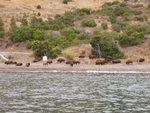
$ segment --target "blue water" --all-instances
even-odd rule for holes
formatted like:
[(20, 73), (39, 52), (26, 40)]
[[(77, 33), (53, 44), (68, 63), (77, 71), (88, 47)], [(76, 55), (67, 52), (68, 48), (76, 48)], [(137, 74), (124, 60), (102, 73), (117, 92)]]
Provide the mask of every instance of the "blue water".
[(141, 73), (135, 74), (113, 74), (87, 73), (71, 73), (66, 73), (0, 73), (0, 113), (150, 113), (150, 74), (139, 74)]

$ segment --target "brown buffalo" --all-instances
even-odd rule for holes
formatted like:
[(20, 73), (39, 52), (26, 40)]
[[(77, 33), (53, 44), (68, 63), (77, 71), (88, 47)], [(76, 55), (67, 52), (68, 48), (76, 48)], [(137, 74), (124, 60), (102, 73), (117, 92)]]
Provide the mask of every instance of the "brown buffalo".
[(84, 55), (80, 55), (79, 58), (84, 58), (85, 56)]
[(94, 63), (97, 65), (103, 65), (108, 63), (107, 60), (98, 60)]
[(20, 63), (17, 63), (16, 66), (22, 66), (24, 64)]
[(91, 55), (90, 54), (89, 59), (92, 59), (97, 58), (96, 55)]
[(47, 63), (50, 64), (52, 63), (52, 60), (48, 60)]
[(70, 61), (66, 61), (66, 64), (72, 64), (70, 63), (76, 64), (80, 64), (80, 61), (72, 60), (68, 60)]
[(44, 63), (43, 64), (43, 65), (48, 66), (48, 63), (46, 62)]
[(144, 58), (140, 58), (139, 61), (140, 62), (144, 62), (146, 60)]
[(30, 65), (30, 63), (26, 63), (26, 65), (24, 66), (29, 67)]
[(73, 64), (80, 64), (80, 61), (73, 60)]
[(71, 61), (70, 66), (73, 67), (74, 63), (72, 62)]
[(5, 61), (5, 64), (8, 65), (13, 64), (17, 64), (17, 62), (13, 61)]
[(115, 64), (121, 63), (121, 61), (119, 60), (112, 60), (112, 63)]
[(133, 61), (131, 60), (127, 60), (126, 63), (127, 65), (132, 64), (133, 64)]
[(106, 56), (105, 59), (113, 60), (111, 59), (113, 59), (112, 56)]
[(66, 64), (70, 64), (71, 63), (71, 59), (70, 61), (66, 61)]
[(35, 59), (31, 62), (35, 63), (38, 62), (38, 61), (39, 60)]
[(65, 62), (65, 59), (64, 58), (60, 58), (56, 61), (60, 63)]

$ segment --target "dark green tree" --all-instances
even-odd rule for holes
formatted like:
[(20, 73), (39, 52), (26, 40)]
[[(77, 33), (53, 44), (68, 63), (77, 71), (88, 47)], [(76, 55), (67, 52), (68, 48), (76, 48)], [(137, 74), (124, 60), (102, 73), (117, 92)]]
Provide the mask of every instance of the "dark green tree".
[(107, 39), (105, 36), (101, 35), (98, 35), (94, 36), (91, 40), (91, 42), (90, 42), (94, 50), (92, 52), (94, 51), (95, 53), (94, 54), (98, 56), (98, 53), (100, 53), (102, 57), (111, 56), (115, 59), (124, 58), (124, 55), (114, 43), (109, 40), (111, 39)]
[(16, 20), (14, 16), (12, 17), (11, 17), (10, 30), (10, 32), (12, 32), (16, 30), (17, 29)]
[(27, 26), (28, 24), (28, 22), (26, 17), (25, 14), (22, 18), (21, 22), (21, 26)]
[(4, 38), (5, 37), (5, 33), (4, 24), (1, 17), (0, 18), (0, 38)]

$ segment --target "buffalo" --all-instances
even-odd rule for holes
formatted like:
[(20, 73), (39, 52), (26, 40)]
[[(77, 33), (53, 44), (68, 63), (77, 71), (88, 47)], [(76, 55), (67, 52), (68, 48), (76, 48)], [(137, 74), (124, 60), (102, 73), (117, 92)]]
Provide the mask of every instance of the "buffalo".
[(96, 55), (91, 55), (90, 54), (89, 59), (92, 59), (97, 58)]
[(73, 62), (72, 60), (73, 64), (80, 64), (80, 61), (73, 60)]
[(140, 62), (144, 62), (146, 60), (144, 58), (140, 58), (139, 61)]
[(127, 65), (132, 64), (133, 64), (133, 61), (131, 60), (127, 60), (126, 63)]
[(112, 63), (115, 64), (121, 63), (121, 61), (119, 60), (112, 60)]
[(48, 60), (47, 63), (50, 64), (52, 63), (52, 60)]
[(80, 61), (72, 60), (68, 60), (70, 61), (66, 61), (66, 64), (72, 64), (70, 63), (76, 64), (80, 64)]
[(43, 64), (43, 65), (48, 66), (48, 63), (46, 62), (44, 63)]
[(85, 56), (84, 55), (80, 55), (79, 58), (84, 58)]
[(17, 62), (13, 61), (5, 61), (5, 64), (8, 65), (13, 64), (17, 64)]
[(17, 63), (16, 66), (22, 66), (24, 64), (20, 63)]
[(26, 63), (26, 65), (24, 66), (29, 67), (30, 65), (30, 63)]
[(107, 60), (98, 60), (94, 63), (97, 65), (103, 65), (108, 63)]
[(64, 58), (60, 58), (56, 61), (60, 63), (65, 62), (65, 59)]

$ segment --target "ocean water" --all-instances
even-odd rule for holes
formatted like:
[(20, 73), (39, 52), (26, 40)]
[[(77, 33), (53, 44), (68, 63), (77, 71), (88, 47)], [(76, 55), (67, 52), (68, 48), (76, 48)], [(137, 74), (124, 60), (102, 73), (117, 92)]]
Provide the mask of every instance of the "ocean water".
[(0, 113), (150, 113), (150, 75), (145, 73), (146, 74), (134, 73), (127, 74), (121, 73), (112, 73), (114, 74), (108, 73), (86, 73), (82, 72), (77, 73), (65, 72), (52, 72), (46, 73), (38, 72), (36, 73), (0, 73)]

